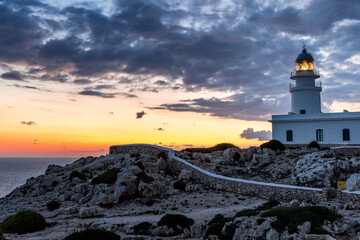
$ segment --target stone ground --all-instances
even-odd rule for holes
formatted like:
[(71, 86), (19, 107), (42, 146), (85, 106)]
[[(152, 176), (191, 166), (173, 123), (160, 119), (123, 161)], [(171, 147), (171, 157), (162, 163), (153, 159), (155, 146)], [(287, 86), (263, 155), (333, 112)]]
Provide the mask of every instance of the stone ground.
[[(82, 228), (91, 227), (99, 227), (111, 230), (122, 236), (122, 239), (131, 238), (125, 234), (131, 227), (141, 222), (147, 221), (155, 225), (160, 219), (164, 215), (168, 213), (175, 214), (182, 214), (194, 219), (196, 223), (206, 224), (210, 220), (217, 214), (222, 214), (226, 216), (233, 217), (238, 211), (248, 208), (253, 208), (265, 202), (264, 200), (236, 195), (231, 193), (215, 191), (182, 193), (159, 200), (150, 207), (140, 203), (139, 199), (130, 202), (126, 202), (105, 211), (103, 216), (86, 219), (79, 218), (76, 214), (72, 215), (62, 214), (63, 207), (52, 212), (43, 209), (39, 211), (46, 219), (51, 226), (40, 232), (26, 234), (22, 235), (12, 234), (5, 234), (6, 239), (31, 240), (40, 240), (47, 239), (58, 240), (62, 239), (67, 235)], [(36, 208), (37, 204), (29, 202), (20, 208), (28, 208), (32, 209)]]

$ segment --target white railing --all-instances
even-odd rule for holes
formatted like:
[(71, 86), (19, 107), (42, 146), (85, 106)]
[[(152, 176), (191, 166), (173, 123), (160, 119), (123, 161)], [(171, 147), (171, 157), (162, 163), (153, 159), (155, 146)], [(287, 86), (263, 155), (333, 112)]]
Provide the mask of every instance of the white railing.
[[(296, 84), (291, 82), (289, 84), (289, 90), (293, 89), (297, 87), (313, 87), (311, 86), (305, 86), (307, 85), (300, 86), (296, 86)], [(320, 81), (315, 81), (315, 85), (313, 86), (318, 87), (322, 88), (322, 82)]]
[[(296, 71), (296, 69), (294, 69), (292, 70), (290, 75), (292, 76), (290, 77), (296, 76), (300, 73), (305, 72), (305, 73), (308, 71)], [(320, 71), (316, 69), (312, 71), (314, 74), (315, 75), (319, 75), (320, 77)]]

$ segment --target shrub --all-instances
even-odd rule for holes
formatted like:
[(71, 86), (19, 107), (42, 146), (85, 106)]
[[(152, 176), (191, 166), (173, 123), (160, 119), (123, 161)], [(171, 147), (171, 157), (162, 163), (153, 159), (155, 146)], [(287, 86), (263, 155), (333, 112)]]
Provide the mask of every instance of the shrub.
[(307, 148), (318, 148), (316, 149), (320, 150), (320, 145), (315, 141), (310, 142), (307, 146)]
[(109, 170), (97, 177), (93, 178), (91, 184), (98, 184), (102, 183), (111, 184), (115, 183), (117, 179), (117, 175), (119, 171), (119, 169), (115, 168)]
[(53, 211), (60, 208), (60, 203), (57, 201), (53, 200), (47, 203), (47, 208), (49, 211)]
[(158, 152), (157, 158), (164, 158), (162, 159), (166, 161), (167, 159), (167, 154), (163, 151), (159, 153)]
[(188, 148), (184, 149), (184, 151), (195, 152), (206, 153), (210, 153), (216, 151), (223, 151), (229, 148), (235, 147), (235, 145), (228, 143), (221, 143), (209, 148)]
[(279, 205), (280, 203), (279, 201), (272, 199), (267, 202), (258, 207), (257, 210), (258, 210), (262, 211), (267, 210)]
[(8, 216), (1, 224), (1, 230), (6, 233), (16, 233), (21, 234), (34, 232), (38, 231), (43, 230), (46, 226), (45, 218), (40, 214), (36, 212), (28, 210), (24, 210), (19, 212), (14, 215)]
[(258, 225), (260, 225), (267, 220), (263, 218), (259, 218), (256, 220)]
[(235, 152), (233, 157), (234, 161), (239, 162), (240, 158), (240, 154), (237, 152)]
[(194, 224), (194, 220), (183, 215), (179, 214), (167, 214), (163, 216), (158, 223), (158, 226), (163, 226), (165, 225), (169, 228), (171, 228), (176, 229), (178, 225), (179, 226), (183, 229), (185, 228), (189, 228), (190, 226)]
[(151, 223), (147, 222), (142, 222), (134, 226), (134, 233), (140, 235), (147, 235), (149, 234), (149, 230), (152, 225)]
[(139, 184), (140, 181), (143, 181), (145, 183), (150, 183), (155, 179), (150, 176), (148, 176), (145, 172), (141, 172), (135, 176), (137, 176), (137, 180)]
[(241, 211), (240, 211), (236, 213), (235, 217), (248, 216), (255, 216), (259, 214), (259, 211), (255, 209), (246, 209)]
[(291, 234), (298, 231), (297, 226), (302, 224), (307, 221), (311, 221), (311, 231), (315, 230), (316, 228), (321, 226), (325, 220), (333, 221), (340, 217), (339, 215), (325, 207), (319, 206), (310, 206), (306, 207), (279, 207), (271, 209), (265, 212), (261, 216), (263, 217), (276, 216), (277, 220), (270, 225), (274, 228), (279, 232), (284, 230), (287, 225), (289, 234)]
[(174, 189), (185, 190), (186, 187), (186, 183), (180, 180), (178, 181), (176, 181), (173, 185)]
[[(230, 228), (225, 230), (227, 230), (225, 235), (221, 233), (222, 230), (226, 222), (233, 221), (233, 218), (226, 218), (221, 214), (216, 214), (213, 219), (209, 222), (209, 226), (206, 232), (206, 235), (216, 235), (221, 239), (232, 239), (232, 235), (234, 234), (235, 228), (229, 227)], [(226, 235), (231, 235), (231, 237), (229, 236)]]
[(264, 143), (259, 146), (262, 148), (267, 148), (271, 149), (275, 151), (277, 150), (284, 151), (286, 148), (280, 141), (276, 140), (271, 140), (268, 142)]
[(86, 180), (86, 175), (76, 170), (72, 171), (69, 177), (70, 181), (71, 180), (76, 177), (82, 180)]
[(120, 236), (114, 233), (108, 231), (97, 229), (88, 229), (82, 231), (73, 233), (64, 238), (63, 240), (120, 240)]
[(2, 232), (0, 230), (0, 240), (5, 240), (5, 238), (3, 236)]

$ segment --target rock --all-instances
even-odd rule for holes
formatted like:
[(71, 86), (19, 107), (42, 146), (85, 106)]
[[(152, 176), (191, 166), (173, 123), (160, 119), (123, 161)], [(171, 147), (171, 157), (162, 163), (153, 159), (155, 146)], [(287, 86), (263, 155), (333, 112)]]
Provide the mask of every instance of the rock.
[(278, 240), (279, 238), (279, 234), (275, 229), (271, 228), (268, 232), (267, 230), (266, 236), (266, 240)]
[(44, 176), (40, 179), (39, 183), (40, 181), (40, 187), (52, 187), (53, 185), (54, 180), (52, 176)]
[(79, 209), (76, 207), (69, 207), (64, 209), (64, 214), (69, 215), (78, 213)]
[(304, 222), (301, 226), (298, 226), (299, 234), (299, 239), (305, 239), (305, 234), (309, 233), (311, 228), (311, 224), (308, 220), (308, 222)]
[(289, 205), (293, 207), (296, 207), (300, 206), (300, 202), (296, 199), (291, 201), (290, 201)]
[(244, 162), (248, 162), (251, 158), (251, 153), (247, 152), (241, 152), (240, 155), (240, 160)]
[(189, 180), (192, 176), (192, 171), (184, 169), (183, 169), (179, 175), (179, 180)]
[(224, 160), (229, 161), (234, 161), (234, 155), (236, 152), (240, 153), (240, 149), (237, 147), (231, 147), (233, 148), (228, 148), (224, 150), (222, 155), (224, 159)]
[(199, 238), (202, 234), (202, 225), (198, 223), (194, 223), (191, 227), (191, 237), (194, 238)]
[(145, 183), (142, 181), (141, 180), (138, 186), (138, 190), (141, 196), (147, 197), (151, 197), (157, 195), (158, 195), (161, 193), (162, 187), (158, 182), (154, 183)]
[(359, 191), (360, 189), (360, 174), (358, 173), (354, 173), (356, 174), (353, 174), (347, 179), (345, 184), (347, 192), (348, 191)]
[(56, 173), (60, 172), (64, 170), (64, 167), (63, 167), (59, 165), (51, 164), (53, 165), (49, 165), (46, 170), (45, 173), (47, 175), (54, 173)]
[(184, 230), (183, 228), (183, 235), (185, 238), (189, 238), (191, 235), (191, 233), (189, 229), (185, 228)]
[(166, 226), (160, 226), (158, 227), (153, 230), (152, 229), (152, 234), (154, 234), (156, 236), (168, 236), (172, 231)]
[(70, 200), (74, 202), (78, 202), (83, 196), (83, 194), (81, 193), (77, 193), (73, 195), (70, 197)]
[(82, 218), (89, 218), (99, 216), (103, 215), (102, 214), (104, 209), (98, 206), (94, 206), (90, 207), (84, 207), (80, 208), (79, 213), (79, 217)]

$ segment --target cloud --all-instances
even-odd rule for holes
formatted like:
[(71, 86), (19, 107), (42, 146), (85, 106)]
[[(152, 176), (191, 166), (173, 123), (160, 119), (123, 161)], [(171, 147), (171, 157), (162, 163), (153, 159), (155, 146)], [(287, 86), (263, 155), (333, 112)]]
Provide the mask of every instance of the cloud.
[(148, 107), (151, 109), (160, 109), (179, 112), (186, 112), (207, 113), (214, 116), (225, 118), (230, 118), (250, 120), (265, 120), (269, 119), (270, 115), (277, 112), (281, 105), (278, 101), (274, 100), (264, 100), (259, 97), (247, 94), (237, 94), (224, 98), (220, 99), (215, 97), (207, 99), (201, 98), (197, 99), (193, 99), (181, 100), (180, 102), (171, 104), (162, 104), (156, 107)]
[(181, 146), (186, 147), (191, 148), (195, 146), (192, 144), (185, 144)]
[(136, 112), (136, 119), (140, 119), (141, 118), (145, 115), (147, 114), (143, 111), (140, 112)]
[(105, 93), (97, 91), (88, 90), (82, 91), (77, 94), (89, 96), (95, 96), (105, 98), (113, 98), (118, 94), (116, 93)]
[(77, 79), (73, 81), (74, 84), (81, 85), (87, 85), (92, 83), (93, 82), (87, 79)]
[(161, 131), (165, 131), (165, 129), (161, 128), (157, 128), (154, 130)]
[(8, 80), (23, 81), (23, 77), (21, 73), (17, 71), (13, 71), (11, 72), (7, 72), (0, 75), (1, 78)]
[(244, 130), (240, 135), (241, 138), (250, 139), (256, 139), (256, 137), (259, 141), (270, 140), (272, 138), (271, 131), (267, 131), (263, 130), (259, 131), (254, 131), (254, 129), (252, 128), (248, 128)]
[(114, 115), (114, 112), (109, 112), (109, 115)]
[(21, 121), (21, 124), (24, 125), (29, 125), (29, 126), (33, 125), (37, 125), (38, 124), (33, 121)]
[(52, 91), (48, 90), (41, 89), (37, 87), (26, 85), (13, 84), (11, 85), (7, 85), (9, 86), (18, 88), (27, 89), (42, 91), (50, 92)]
[(37, 139), (34, 139), (33, 142), (34, 145), (38, 145), (39, 143)]

